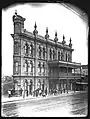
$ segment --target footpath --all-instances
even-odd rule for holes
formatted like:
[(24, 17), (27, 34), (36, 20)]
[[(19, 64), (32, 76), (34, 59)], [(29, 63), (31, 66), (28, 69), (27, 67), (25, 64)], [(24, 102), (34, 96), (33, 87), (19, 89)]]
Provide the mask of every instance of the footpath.
[(36, 97), (30, 96), (30, 95), (27, 97), (23, 98), (23, 96), (17, 97), (10, 97), (10, 99), (7, 95), (7, 97), (2, 96), (1, 99), (2, 105), (10, 103), (13, 103), (18, 102), (16, 103), (24, 101), (35, 100), (44, 99), (48, 98), (62, 96), (60, 97), (65, 96), (73, 95), (81, 93), (88, 93), (85, 91), (74, 91), (76, 92), (72, 91), (68, 91), (68, 94), (67, 92), (60, 94), (52, 95), (48, 95), (45, 97), (40, 96)]

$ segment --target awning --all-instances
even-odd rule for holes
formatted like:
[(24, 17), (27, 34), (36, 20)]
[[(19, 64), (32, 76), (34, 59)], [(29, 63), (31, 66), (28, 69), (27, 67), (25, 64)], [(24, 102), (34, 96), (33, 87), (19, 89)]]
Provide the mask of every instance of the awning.
[(89, 84), (86, 82), (75, 82), (78, 84)]

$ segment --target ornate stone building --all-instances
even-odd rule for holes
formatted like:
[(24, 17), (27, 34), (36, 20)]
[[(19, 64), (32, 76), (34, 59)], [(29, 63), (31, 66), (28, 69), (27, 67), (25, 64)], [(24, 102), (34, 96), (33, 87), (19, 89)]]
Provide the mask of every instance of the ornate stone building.
[(15, 14), (13, 17), (14, 30), (14, 34), (10, 34), (13, 38), (13, 46), (14, 50), (13, 55), (13, 71), (14, 89), (18, 91), (21, 87), (24, 91), (24, 95), (28, 89), (28, 94), (31, 94), (35, 89), (40, 88), (44, 90), (45, 90), (46, 87), (49, 94), (50, 89), (57, 88), (58, 90), (62, 88), (64, 88), (68, 90), (72, 90), (74, 86), (74, 81), (75, 83), (76, 79), (80, 78), (80, 74), (79, 76), (74, 76), (76, 75), (72, 74), (72, 69), (79, 68), (81, 67), (81, 64), (79, 63), (72, 62), (72, 51), (75, 49), (72, 49), (71, 37), (69, 45), (67, 45), (65, 39), (64, 34), (62, 42), (58, 42), (57, 32), (56, 31), (54, 40), (50, 39), (49, 40), (48, 28), (46, 29), (46, 33), (44, 37), (39, 35), (38, 34), (36, 22), (35, 24), (33, 33), (29, 32), (25, 29), (24, 28), (24, 24), (25, 18), (24, 18), (16, 13)]

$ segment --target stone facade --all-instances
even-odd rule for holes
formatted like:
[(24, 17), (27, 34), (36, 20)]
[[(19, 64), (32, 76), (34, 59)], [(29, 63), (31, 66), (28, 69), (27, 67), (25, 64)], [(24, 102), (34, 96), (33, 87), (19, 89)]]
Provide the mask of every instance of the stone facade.
[[(50, 89), (53, 88), (58, 88), (56, 89), (64, 88), (66, 89), (68, 83), (68, 89), (71, 90), (71, 84), (75, 78), (76, 77), (72, 75), (72, 69), (79, 67), (80, 67), (80, 64), (74, 63), (72, 61), (72, 50), (73, 52), (71, 41), (71, 37), (69, 45), (66, 44), (65, 38), (63, 35), (63, 40), (60, 44), (60, 42), (58, 42), (57, 33), (55, 33), (55, 37), (54, 40), (50, 39), (49, 38), (48, 29), (46, 29), (46, 34), (44, 37), (39, 35), (38, 34), (36, 23), (35, 24), (33, 33), (29, 32), (25, 29), (24, 28), (24, 24), (25, 18), (24, 18), (20, 16), (15, 13), (14, 17), (13, 15), (14, 30), (14, 34), (11, 34), (13, 38), (14, 49), (13, 56), (13, 71), (14, 89), (18, 91), (21, 87), (24, 91), (24, 92), (28, 90), (28, 94), (32, 94), (32, 92), (38, 88), (45, 90), (46, 87), (49, 94)], [(68, 82), (67, 84), (67, 79), (69, 79)]]

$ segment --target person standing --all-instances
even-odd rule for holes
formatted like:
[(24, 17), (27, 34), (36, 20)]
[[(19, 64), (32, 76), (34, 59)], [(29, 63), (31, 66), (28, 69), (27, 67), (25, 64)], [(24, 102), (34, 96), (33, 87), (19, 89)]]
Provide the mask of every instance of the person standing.
[(20, 92), (20, 96), (22, 96), (22, 91), (23, 91), (21, 87)]
[(45, 90), (45, 95), (47, 95), (47, 87)]
[(9, 99), (11, 96), (11, 92), (12, 91), (8, 90), (8, 95)]
[(28, 98), (28, 89), (26, 92)]

